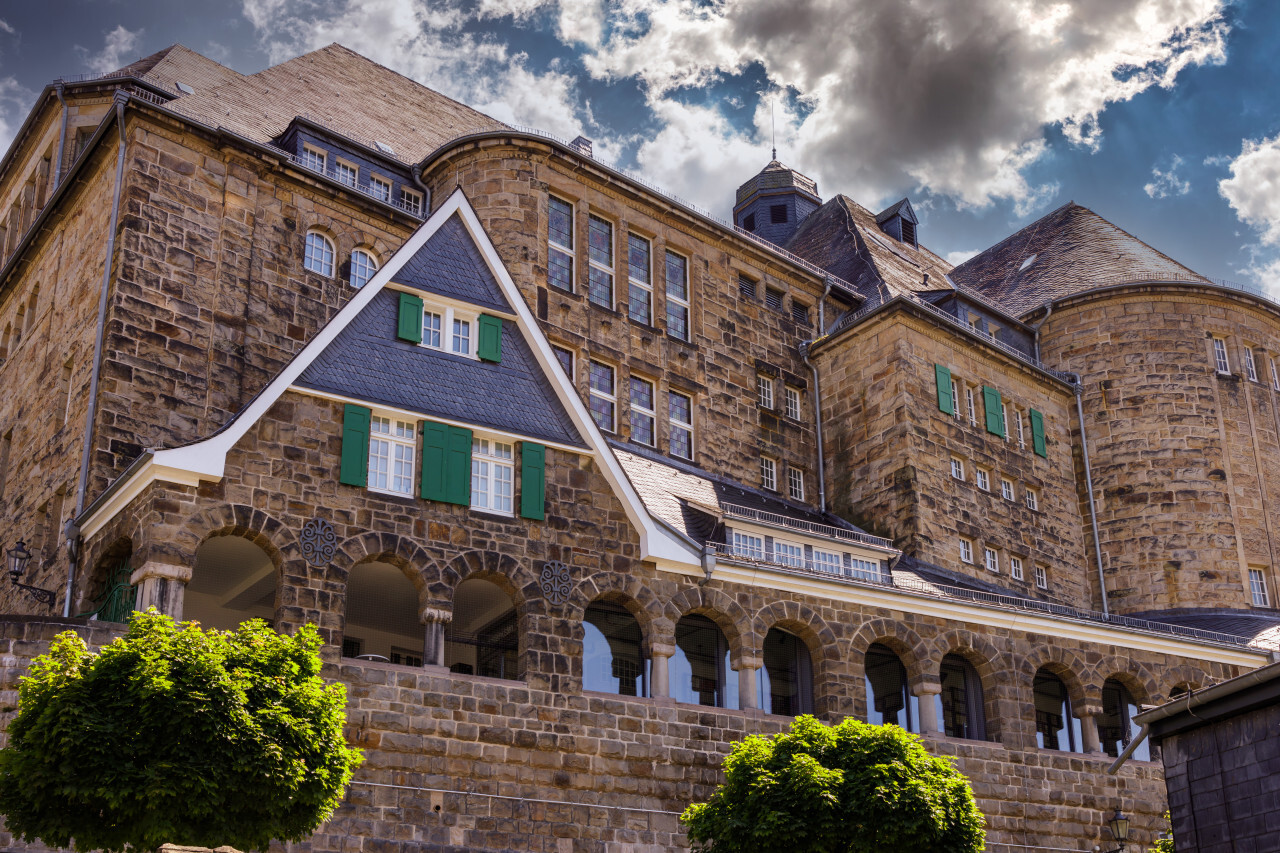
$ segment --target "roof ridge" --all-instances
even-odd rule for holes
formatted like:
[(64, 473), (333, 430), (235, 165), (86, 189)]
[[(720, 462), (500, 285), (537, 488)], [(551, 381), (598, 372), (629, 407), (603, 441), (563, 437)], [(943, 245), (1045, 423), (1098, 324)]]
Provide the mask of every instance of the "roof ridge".
[(1071, 207), (1076, 207), (1093, 212), (1088, 208), (1078, 205), (1072, 200), (1046, 213), (1032, 222), (1025, 225), (996, 243), (984, 249), (962, 263), (953, 268), (960, 269), (986, 254), (1008, 244), (1020, 235), (1041, 224), (1046, 220), (1064, 210)]

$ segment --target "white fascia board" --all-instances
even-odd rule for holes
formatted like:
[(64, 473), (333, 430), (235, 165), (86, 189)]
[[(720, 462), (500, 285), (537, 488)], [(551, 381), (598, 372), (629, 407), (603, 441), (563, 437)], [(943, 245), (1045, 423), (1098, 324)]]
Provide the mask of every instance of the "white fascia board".
[(516, 314), (517, 325), (578, 431), (586, 440), (600, 466), (602, 473), (623, 505), (630, 521), (640, 535), (642, 558), (669, 561), (700, 567), (701, 553), (694, 543), (655, 523), (560, 365), (518, 288), (506, 269), (473, 210), (458, 189), (446, 204), (462, 199), (457, 208), (465, 225)]
[(80, 522), (80, 530), (83, 537), (87, 540), (101, 530), (118, 512), (122, 510), (156, 480), (194, 487), (198, 486), (203, 477), (192, 472), (159, 464), (154, 455), (144, 464), (104, 502), (86, 518)]
[[(775, 572), (759, 566), (749, 567), (718, 561), (712, 579), (779, 592), (790, 592), (846, 604), (888, 609), (941, 618), (949, 621), (1002, 629), (1015, 634), (1036, 633), (1098, 645), (1109, 645), (1252, 668), (1264, 665), (1270, 660), (1265, 651), (1229, 647), (1182, 638), (1025, 612), (937, 597), (894, 588), (842, 583), (780, 571)], [(658, 568), (690, 577), (701, 576), (701, 571), (659, 562)]]

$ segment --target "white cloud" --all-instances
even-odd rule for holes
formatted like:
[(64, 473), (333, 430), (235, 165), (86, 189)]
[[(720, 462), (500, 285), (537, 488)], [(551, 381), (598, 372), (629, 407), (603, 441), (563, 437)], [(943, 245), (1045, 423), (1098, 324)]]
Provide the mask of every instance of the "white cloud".
[(0, 155), (7, 150), (27, 113), (31, 108), (36, 96), (36, 93), (19, 84), (13, 76), (0, 78)]
[(135, 53), (142, 30), (131, 31), (119, 24), (105, 35), (103, 50), (91, 55), (83, 48), (76, 48), (85, 59), (85, 63), (92, 72), (102, 74), (117, 70), (138, 58)]
[(952, 266), (957, 266), (977, 255), (980, 250), (958, 250), (947, 253), (944, 257), (945, 261)]
[(1227, 200), (1239, 220), (1255, 230), (1260, 244), (1250, 247), (1250, 262), (1242, 271), (1250, 275), (1275, 297), (1280, 299), (1280, 135), (1268, 139), (1243, 141), (1241, 153), (1229, 163), (1230, 176), (1219, 181), (1218, 187), (1220, 195)]
[(16, 30), (6, 21), (0, 18), (0, 31), (1, 31), (7, 34), (15, 34)]
[(1162, 199), (1172, 196), (1180, 196), (1188, 194), (1191, 189), (1190, 181), (1179, 176), (1178, 169), (1185, 162), (1179, 155), (1173, 155), (1170, 167), (1165, 171), (1156, 166), (1152, 167), (1152, 181), (1144, 185), (1144, 190), (1148, 196), (1154, 199)]

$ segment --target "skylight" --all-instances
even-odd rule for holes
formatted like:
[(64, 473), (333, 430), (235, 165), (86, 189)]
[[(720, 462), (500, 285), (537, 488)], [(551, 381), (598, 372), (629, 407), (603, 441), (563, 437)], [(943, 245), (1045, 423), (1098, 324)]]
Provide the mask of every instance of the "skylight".
[(176, 87), (182, 92), (188, 94), (195, 94), (195, 89), (189, 85), (181, 81), (176, 81)]
[(1024, 271), (1034, 263), (1038, 256), (1037, 254), (1032, 254), (1023, 260), (1019, 268), (1019, 272)]
[(378, 149), (385, 154), (392, 156), (395, 154), (394, 149), (388, 144), (382, 141), (375, 141), (375, 144)]

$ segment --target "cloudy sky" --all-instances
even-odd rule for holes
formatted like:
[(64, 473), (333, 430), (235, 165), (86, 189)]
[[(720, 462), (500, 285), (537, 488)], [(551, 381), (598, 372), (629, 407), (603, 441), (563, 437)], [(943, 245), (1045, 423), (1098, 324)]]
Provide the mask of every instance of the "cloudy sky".
[(1264, 0), (668, 0), (212, 0), (197, 4), (159, 0), (26, 0), (0, 4), (0, 141), (5, 147), (43, 85), (59, 76), (106, 72), (177, 41), (247, 74), (334, 40), (505, 121), (572, 138), (580, 133), (595, 139), (597, 156), (636, 172), (669, 191), (727, 218), (734, 188), (766, 163), (775, 136), (779, 159), (816, 178), (824, 199), (840, 191), (876, 210), (907, 194), (923, 219), (920, 240), (955, 263), (1070, 200), (1082, 203), (1205, 275), (1263, 285), (1280, 297), (1280, 65), (1274, 59), (1280, 28), (1280, 3)]

